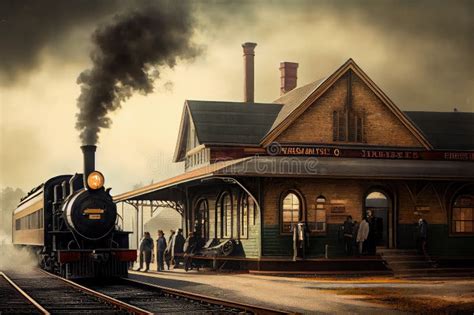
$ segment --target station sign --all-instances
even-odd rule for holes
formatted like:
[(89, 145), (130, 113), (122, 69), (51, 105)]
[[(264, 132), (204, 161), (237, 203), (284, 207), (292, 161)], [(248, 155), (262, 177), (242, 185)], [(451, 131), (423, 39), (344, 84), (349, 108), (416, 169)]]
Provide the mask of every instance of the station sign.
[(267, 147), (267, 152), (269, 155), (290, 156), (332, 157), (355, 158), (380, 159), (392, 159), (415, 160), (438, 160), (461, 161), (474, 161), (474, 152), (470, 151), (433, 151), (411, 150), (387, 149), (371, 149), (367, 148), (359, 149), (353, 148), (331, 147), (312, 145), (287, 145), (274, 143)]

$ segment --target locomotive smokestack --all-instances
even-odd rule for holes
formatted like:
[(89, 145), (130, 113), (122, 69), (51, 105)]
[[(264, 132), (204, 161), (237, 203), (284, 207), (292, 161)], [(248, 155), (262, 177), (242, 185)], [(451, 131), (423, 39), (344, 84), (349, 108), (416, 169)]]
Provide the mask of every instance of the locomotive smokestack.
[(95, 158), (96, 146), (94, 145), (85, 145), (80, 147), (83, 152), (84, 166), (84, 178), (83, 176), (84, 182), (84, 187), (87, 187), (87, 179), (89, 174), (95, 170)]

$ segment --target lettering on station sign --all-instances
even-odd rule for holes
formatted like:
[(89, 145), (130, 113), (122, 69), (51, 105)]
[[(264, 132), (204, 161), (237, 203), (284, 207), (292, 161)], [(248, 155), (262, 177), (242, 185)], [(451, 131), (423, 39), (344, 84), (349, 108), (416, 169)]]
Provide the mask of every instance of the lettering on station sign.
[(305, 156), (328, 157), (366, 158), (373, 159), (395, 159), (424, 160), (441, 160), (474, 161), (474, 152), (466, 152), (426, 151), (404, 150), (366, 149), (352, 149), (304, 145), (280, 145), (279, 150), (275, 155), (294, 156)]

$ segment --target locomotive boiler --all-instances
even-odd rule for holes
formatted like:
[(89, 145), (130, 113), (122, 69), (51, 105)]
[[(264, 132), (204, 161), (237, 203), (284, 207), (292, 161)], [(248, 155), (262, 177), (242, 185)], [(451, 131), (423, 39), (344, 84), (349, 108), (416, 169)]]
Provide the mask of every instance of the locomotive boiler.
[(87, 145), (81, 147), (84, 159), (84, 174), (66, 175), (56, 176), (35, 188), (20, 202), (13, 214), (13, 243), (18, 246), (23, 246), (33, 249), (37, 255), (42, 268), (68, 278), (101, 277), (127, 277), (129, 264), (136, 260), (136, 250), (129, 250), (129, 232), (122, 231), (118, 225), (118, 217), (117, 208), (110, 194), (110, 189), (105, 189), (104, 185), (105, 181), (103, 174), (95, 169), (95, 146)]

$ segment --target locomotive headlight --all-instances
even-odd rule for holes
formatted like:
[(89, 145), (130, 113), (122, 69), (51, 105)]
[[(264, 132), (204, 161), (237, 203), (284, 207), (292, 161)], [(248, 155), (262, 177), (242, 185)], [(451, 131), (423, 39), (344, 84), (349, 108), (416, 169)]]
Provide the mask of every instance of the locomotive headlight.
[(88, 176), (87, 180), (87, 184), (90, 189), (96, 190), (102, 188), (104, 184), (104, 178), (103, 174), (97, 171), (92, 171)]

